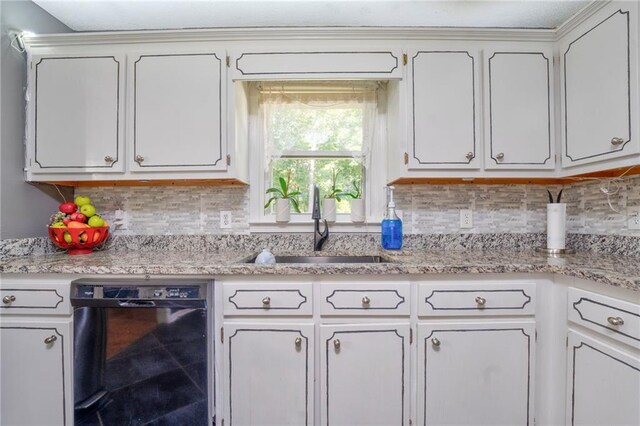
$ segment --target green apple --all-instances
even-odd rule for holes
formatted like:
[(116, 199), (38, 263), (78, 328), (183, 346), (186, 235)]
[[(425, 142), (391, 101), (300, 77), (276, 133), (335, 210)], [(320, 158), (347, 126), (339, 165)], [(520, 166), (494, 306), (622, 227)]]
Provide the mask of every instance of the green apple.
[(88, 218), (90, 218), (95, 215), (96, 211), (95, 207), (93, 205), (89, 204), (85, 204), (80, 207), (80, 212)]
[(75, 197), (75, 203), (78, 207), (82, 207), (83, 206), (91, 203), (91, 199), (87, 196), (77, 195), (79, 196)]
[(57, 222), (55, 222), (49, 226), (52, 228), (66, 228), (66, 225), (61, 221)]
[(72, 243), (72, 237), (70, 233), (68, 232), (64, 232), (63, 237), (66, 243)]
[(93, 215), (95, 216), (90, 217), (88, 221), (88, 225), (91, 227), (103, 227), (105, 223), (104, 219), (98, 215)]

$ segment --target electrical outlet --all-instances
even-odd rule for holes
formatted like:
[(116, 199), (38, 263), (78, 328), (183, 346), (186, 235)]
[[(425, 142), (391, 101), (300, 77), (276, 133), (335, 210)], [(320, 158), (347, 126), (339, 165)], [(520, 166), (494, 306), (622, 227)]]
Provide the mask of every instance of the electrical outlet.
[(225, 229), (231, 228), (232, 226), (232, 213), (229, 211), (221, 211), (220, 214), (220, 228)]
[(629, 230), (640, 230), (640, 206), (633, 207), (627, 207), (627, 224)]
[(472, 228), (473, 226), (473, 214), (471, 209), (463, 209), (461, 210), (460, 211), (460, 228)]
[(113, 224), (114, 226), (114, 230), (128, 230), (129, 226), (129, 216), (126, 211), (120, 209), (116, 209), (114, 216)]

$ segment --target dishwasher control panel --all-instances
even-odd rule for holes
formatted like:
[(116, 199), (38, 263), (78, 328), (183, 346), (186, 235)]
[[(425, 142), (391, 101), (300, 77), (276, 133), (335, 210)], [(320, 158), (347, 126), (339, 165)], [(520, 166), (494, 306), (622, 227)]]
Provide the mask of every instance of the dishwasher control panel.
[(72, 282), (71, 291), (72, 300), (126, 300), (206, 300), (208, 287), (213, 281), (193, 280), (189, 281), (171, 280), (112, 280), (85, 279)]

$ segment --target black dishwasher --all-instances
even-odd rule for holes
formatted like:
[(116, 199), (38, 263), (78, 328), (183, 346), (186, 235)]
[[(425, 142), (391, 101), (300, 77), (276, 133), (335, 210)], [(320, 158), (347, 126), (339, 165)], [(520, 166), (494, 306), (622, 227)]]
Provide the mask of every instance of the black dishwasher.
[(212, 280), (156, 280), (82, 279), (71, 282), (71, 302), (74, 307), (74, 401), (76, 425), (138, 425), (155, 424), (208, 425), (214, 423), (213, 398), (209, 398), (213, 377), (211, 365), (213, 359), (207, 312), (210, 303), (208, 296)]

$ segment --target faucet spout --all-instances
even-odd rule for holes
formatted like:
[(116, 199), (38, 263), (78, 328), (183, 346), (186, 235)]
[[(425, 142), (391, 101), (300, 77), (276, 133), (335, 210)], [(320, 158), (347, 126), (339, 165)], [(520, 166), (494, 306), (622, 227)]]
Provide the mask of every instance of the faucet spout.
[(321, 233), (320, 228), (320, 222), (321, 218), (319, 200), (319, 189), (317, 185), (314, 185), (314, 187), (312, 217), (314, 221), (314, 251), (320, 251), (323, 245), (329, 237), (329, 229), (327, 221), (323, 219), (324, 225), (324, 229)]

